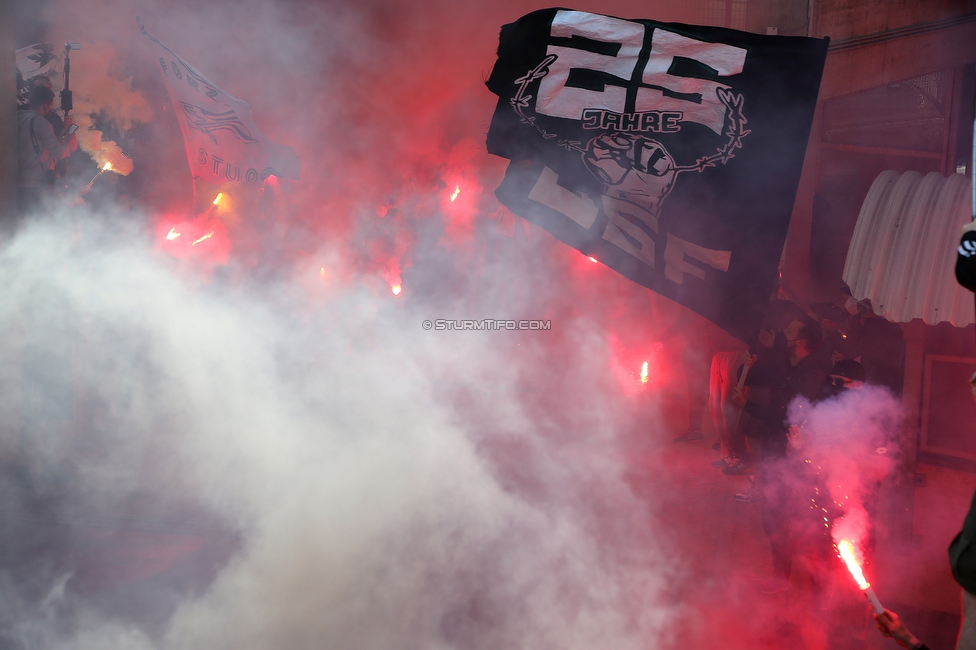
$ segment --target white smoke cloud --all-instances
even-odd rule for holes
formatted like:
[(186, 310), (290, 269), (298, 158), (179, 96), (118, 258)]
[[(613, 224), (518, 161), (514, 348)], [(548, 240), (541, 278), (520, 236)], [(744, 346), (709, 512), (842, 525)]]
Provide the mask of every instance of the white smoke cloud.
[[(560, 398), (588, 432), (554, 430), (534, 417), (519, 381), (535, 367), (499, 352), (510, 344), (501, 333), (424, 332), (421, 315), (390, 296), (353, 288), (323, 298), (286, 281), (243, 286), (218, 281), (205, 285), (153, 250), (131, 216), (80, 214), (69, 220), (32, 221), (0, 254), (7, 289), (0, 300), (0, 322), (9, 329), (20, 323), (28, 341), (54, 345), (53, 336), (71, 339), (76, 420), (93, 423), (76, 433), (98, 449), (31, 459), (31, 467), (64, 473), (71, 488), (62, 508), (83, 507), (106, 515), (130, 493), (150, 493), (153, 503), (193, 500), (240, 537), (239, 549), (200, 594), (185, 594), (174, 614), (154, 636), (71, 593), (52, 598), (74, 613), (58, 626), (39, 625), (41, 611), (26, 611), (16, 629), (25, 647), (281, 648), (348, 647), (496, 648), (501, 647), (643, 647), (660, 633), (668, 610), (656, 602), (667, 573), (654, 559), (656, 541), (642, 506), (623, 482), (613, 414), (595, 409), (609, 399), (585, 374), (606, 361), (603, 337), (583, 322), (558, 324), (575, 349)], [(58, 492), (39, 470), (34, 488)], [(10, 397), (2, 406), (12, 418), (22, 405)], [(524, 339), (528, 354), (545, 341)], [(54, 447), (73, 443), (55, 432)], [(602, 533), (611, 518), (615, 535)], [(8, 352), (24, 342), (7, 340)]]

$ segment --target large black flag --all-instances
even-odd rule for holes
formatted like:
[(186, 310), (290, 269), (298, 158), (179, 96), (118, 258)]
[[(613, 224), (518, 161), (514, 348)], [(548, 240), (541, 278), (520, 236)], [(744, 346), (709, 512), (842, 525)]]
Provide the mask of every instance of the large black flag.
[(617, 18), (563, 9), (538, 10), (502, 28), (497, 62), (486, 85), (500, 98), (488, 134), (488, 151), (512, 160), (496, 196), (517, 214), (551, 231), (557, 238), (641, 284), (685, 305), (748, 343), (755, 340), (772, 286), (789, 224), (828, 44), (827, 39), (757, 35), (726, 29)]

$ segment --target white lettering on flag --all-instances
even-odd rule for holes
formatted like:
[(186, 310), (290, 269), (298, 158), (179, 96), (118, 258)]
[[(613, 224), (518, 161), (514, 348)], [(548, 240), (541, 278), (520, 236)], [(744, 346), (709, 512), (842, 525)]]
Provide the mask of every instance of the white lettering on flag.
[(686, 257), (699, 261), (710, 267), (723, 272), (728, 272), (732, 252), (708, 249), (676, 237), (668, 233), (664, 256), (665, 260), (665, 277), (669, 280), (678, 284), (683, 284), (684, 275), (687, 274), (705, 280), (705, 270), (686, 261)]
[(651, 52), (643, 73), (642, 82), (682, 94), (701, 95), (700, 104), (688, 100), (665, 96), (661, 90), (650, 88), (638, 88), (637, 93), (636, 111), (683, 111), (683, 119), (705, 125), (716, 133), (720, 133), (724, 123), (727, 107), (718, 97), (716, 90), (729, 87), (712, 81), (673, 75), (668, 72), (676, 56), (699, 62), (715, 70), (720, 77), (742, 73), (747, 50), (722, 43), (707, 43), (658, 28), (653, 33)]
[[(641, 23), (576, 11), (559, 11), (552, 20), (550, 31), (552, 37), (571, 39), (577, 37), (618, 48), (615, 54), (603, 54), (564, 45), (549, 45), (546, 55), (557, 55), (540, 84), (535, 111), (546, 116), (580, 120), (585, 110), (603, 110), (625, 114), (627, 94), (643, 45), (645, 29)], [(670, 69), (676, 57), (695, 61), (715, 71), (719, 77), (742, 73), (747, 53), (745, 49), (725, 44), (700, 41), (657, 27), (654, 31), (648, 61), (640, 72), (642, 83), (656, 88), (636, 87), (635, 113), (676, 112), (683, 114), (681, 120), (702, 124), (716, 133), (721, 133), (728, 107), (718, 98), (717, 89), (730, 87), (713, 81), (671, 74)], [(619, 85), (606, 84), (602, 91), (566, 86), (572, 70), (597, 72), (619, 79)]]
[(259, 132), (252, 120), (250, 106), (245, 102), (222, 90), (196, 69), (151, 35), (141, 26), (142, 33), (146, 36), (161, 76), (172, 101), (175, 114), (183, 135), (187, 155), (193, 176), (209, 182), (259, 182), (272, 175), (285, 179), (298, 180), (300, 175), (300, 160), (290, 147), (272, 143)]
[(589, 108), (604, 109), (620, 113), (625, 110), (626, 88), (621, 86), (606, 86), (603, 92), (569, 87), (565, 85), (572, 69), (598, 70), (615, 76), (628, 83), (634, 71), (644, 38), (644, 28), (641, 24), (605, 16), (573, 11), (559, 11), (553, 19), (551, 26), (551, 36), (570, 38), (577, 36), (608, 44), (615, 44), (621, 46), (615, 57), (572, 48), (550, 45), (547, 54), (556, 54), (558, 58), (550, 65), (549, 72), (540, 85), (536, 111), (549, 116), (581, 120), (583, 110)]
[(602, 237), (654, 269), (655, 265), (656, 244), (654, 240), (639, 226), (626, 217), (629, 216), (643, 220), (656, 230), (657, 224), (657, 219), (643, 211), (638, 211), (624, 202), (609, 200), (605, 197), (603, 203), (608, 222)]
[(558, 185), (558, 175), (548, 167), (544, 167), (538, 179), (529, 194), (528, 198), (553, 209), (571, 219), (583, 228), (588, 230), (594, 223), (600, 211), (592, 201)]

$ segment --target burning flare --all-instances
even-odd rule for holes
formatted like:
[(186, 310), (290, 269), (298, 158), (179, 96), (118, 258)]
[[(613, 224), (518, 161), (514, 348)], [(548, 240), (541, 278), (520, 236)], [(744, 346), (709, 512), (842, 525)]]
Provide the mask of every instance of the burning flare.
[(223, 193), (219, 192), (216, 196), (212, 203), (214, 206), (218, 206), (220, 203), (223, 197)]
[(838, 543), (838, 550), (842, 559), (861, 590), (865, 590), (870, 588), (870, 584), (866, 581), (861, 568), (858, 564), (855, 556), (852, 544), (845, 540)]
[(587, 258), (593, 263), (597, 263), (598, 261), (597, 259), (591, 256)]
[(450, 196), (450, 202), (454, 202), (459, 195), (460, 193), (460, 187), (458, 184)]
[(176, 230), (176, 228), (174, 225), (169, 231), (166, 236), (166, 239), (170, 241), (174, 240), (181, 236), (181, 232)]
[(202, 236), (198, 239), (194, 241), (191, 245), (194, 246), (214, 236), (214, 231), (211, 231), (206, 234)]
[(111, 162), (106, 162), (81, 192), (82, 196), (86, 194), (90, 191), (95, 181), (106, 171), (112, 170), (112, 166)]
[(402, 288), (400, 284), (396, 284), (391, 287), (391, 289), (392, 293), (396, 296), (400, 295)]
[(640, 373), (640, 379), (642, 384), (647, 383), (648, 379), (648, 362), (644, 360)]
[(876, 614), (881, 614), (885, 611), (873, 590), (865, 578), (862, 570), (857, 561), (852, 544), (846, 540), (842, 540), (837, 546), (839, 552), (849, 571), (861, 590), (872, 606)]

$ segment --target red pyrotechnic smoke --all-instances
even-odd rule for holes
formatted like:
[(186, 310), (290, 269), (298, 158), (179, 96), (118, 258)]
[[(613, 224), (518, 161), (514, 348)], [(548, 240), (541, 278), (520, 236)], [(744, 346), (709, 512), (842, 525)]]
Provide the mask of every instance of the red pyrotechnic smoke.
[(178, 259), (190, 259), (203, 264), (205, 268), (211, 269), (215, 266), (227, 263), (232, 247), (225, 223), (216, 214), (219, 207), (224, 206), (225, 198), (224, 193), (218, 193), (207, 211), (193, 219), (182, 219), (171, 217), (163, 217), (157, 224), (159, 247)]
[(610, 355), (610, 368), (617, 380), (624, 394), (628, 396), (635, 396), (648, 389), (660, 387), (660, 363), (657, 356), (647, 349), (626, 347), (617, 336), (611, 333), (608, 338), (608, 344)]

